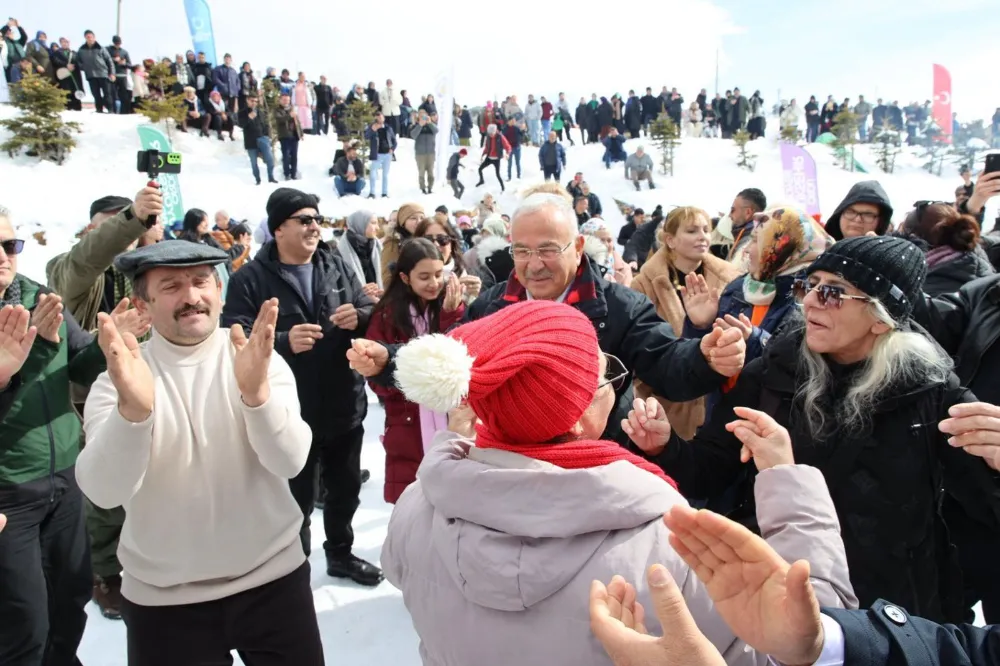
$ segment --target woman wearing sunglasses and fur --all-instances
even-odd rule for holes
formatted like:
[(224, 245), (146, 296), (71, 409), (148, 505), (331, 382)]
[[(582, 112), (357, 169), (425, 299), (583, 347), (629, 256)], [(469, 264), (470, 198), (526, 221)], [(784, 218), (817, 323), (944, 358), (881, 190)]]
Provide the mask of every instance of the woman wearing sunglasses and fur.
[(470, 272), (463, 262), (463, 257), (460, 245), (460, 237), (444, 213), (436, 213), (433, 217), (425, 219), (417, 228), (414, 236), (428, 239), (437, 246), (443, 256), (445, 278), (453, 274), (458, 278), (463, 290), (463, 301), (467, 304), (471, 304), (479, 295), (482, 285), (481, 279)]
[[(725, 394), (709, 420), (694, 439), (686, 442), (672, 433), (656, 403), (637, 403), (623, 427), (635, 443), (678, 482), (681, 493), (691, 499), (707, 499), (709, 508), (728, 494), (738, 496), (730, 516), (756, 530), (754, 482), (757, 470), (793, 463), (815, 466), (823, 473), (838, 513), (852, 581), (862, 608), (884, 597), (936, 621), (960, 622), (965, 614), (960, 569), (939, 509), (943, 487), (967, 512), (987, 515), (993, 530), (1000, 524), (1000, 503), (993, 473), (982, 459), (953, 446), (942, 429), (954, 434), (948, 409), (976, 399), (960, 386), (948, 356), (909, 320), (915, 303), (919, 299), (927, 270), (923, 252), (906, 240), (890, 237), (859, 237), (842, 240), (818, 256), (793, 289), (802, 306), (767, 342), (761, 357), (747, 365), (733, 390)], [(749, 452), (760, 439), (786, 439), (785, 455), (751, 461)], [(965, 436), (990, 436), (982, 430)]]

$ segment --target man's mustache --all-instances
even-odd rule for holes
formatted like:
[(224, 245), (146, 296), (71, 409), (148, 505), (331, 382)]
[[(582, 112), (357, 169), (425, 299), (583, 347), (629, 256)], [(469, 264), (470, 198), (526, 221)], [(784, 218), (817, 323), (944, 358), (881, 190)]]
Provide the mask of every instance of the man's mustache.
[(546, 269), (538, 271), (525, 270), (525, 277), (530, 280), (547, 279), (553, 278), (554, 276), (552, 272)]
[(183, 316), (190, 313), (199, 314), (210, 314), (210, 310), (202, 305), (187, 305), (175, 311), (174, 316), (175, 320), (179, 320)]

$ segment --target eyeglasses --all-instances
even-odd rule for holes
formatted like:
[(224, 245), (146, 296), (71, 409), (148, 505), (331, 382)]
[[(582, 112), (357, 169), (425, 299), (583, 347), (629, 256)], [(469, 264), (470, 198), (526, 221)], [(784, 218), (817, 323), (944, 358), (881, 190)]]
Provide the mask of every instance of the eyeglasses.
[(629, 377), (630, 371), (626, 368), (621, 360), (611, 354), (603, 353), (606, 360), (606, 368), (603, 376), (598, 386), (598, 390), (608, 385), (612, 385), (616, 392), (622, 390), (625, 384), (625, 380)]
[(322, 226), (327, 220), (327, 218), (321, 215), (304, 215), (294, 216), (287, 219), (296, 220), (302, 224), (302, 226), (308, 226), (313, 223), (315, 223)]
[(7, 256), (19, 255), (23, 249), (25, 241), (17, 239), (9, 239), (0, 241), (0, 245)]
[(443, 234), (437, 234), (439, 235), (427, 236), (424, 237), (430, 240), (435, 243), (441, 247), (445, 247), (451, 245), (454, 239), (450, 236)]
[(796, 300), (801, 303), (810, 292), (815, 291), (821, 306), (839, 309), (843, 304), (843, 300), (855, 300), (871, 302), (872, 298), (868, 296), (860, 296), (847, 294), (844, 287), (837, 285), (814, 285), (805, 280), (800, 279), (793, 282), (792, 293)]
[(865, 224), (871, 224), (877, 221), (880, 213), (866, 212), (859, 212), (851, 208), (849, 208), (841, 213), (841, 218), (852, 221), (860, 218)]
[(509, 251), (514, 260), (520, 262), (526, 262), (536, 255), (543, 261), (550, 261), (554, 260), (564, 253), (574, 243), (571, 241), (562, 247), (557, 247), (549, 246), (534, 250), (528, 248), (511, 246)]

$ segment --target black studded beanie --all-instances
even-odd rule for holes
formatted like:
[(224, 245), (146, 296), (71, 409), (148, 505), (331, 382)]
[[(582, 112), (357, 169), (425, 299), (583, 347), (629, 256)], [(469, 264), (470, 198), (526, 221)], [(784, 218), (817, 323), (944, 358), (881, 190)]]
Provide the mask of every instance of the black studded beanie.
[(807, 269), (807, 274), (824, 271), (839, 275), (866, 294), (879, 300), (896, 321), (901, 323), (909, 318), (915, 303), (922, 295), (922, 289), (926, 274), (926, 262), (924, 253), (912, 243), (902, 238), (865, 236), (840, 240), (818, 257)]

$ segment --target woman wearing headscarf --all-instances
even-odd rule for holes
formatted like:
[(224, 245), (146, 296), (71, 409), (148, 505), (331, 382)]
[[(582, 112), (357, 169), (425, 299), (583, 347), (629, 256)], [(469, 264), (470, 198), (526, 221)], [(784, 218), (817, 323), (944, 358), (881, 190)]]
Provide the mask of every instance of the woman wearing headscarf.
[(367, 210), (359, 210), (348, 216), (346, 231), (337, 244), (337, 249), (347, 265), (353, 269), (368, 296), (377, 302), (385, 289), (381, 270), (382, 243), (377, 237), (379, 222), (375, 214)]
[[(755, 215), (749, 242), (746, 247), (750, 271), (722, 286), (712, 284), (702, 276), (694, 276), (681, 291), (685, 313), (682, 330), (677, 332), (679, 337), (700, 338), (710, 333), (714, 325), (742, 327), (747, 344), (746, 365), (760, 356), (769, 338), (795, 309), (793, 285), (815, 259), (835, 242), (815, 220), (802, 211), (789, 207), (780, 207)], [(722, 391), (731, 389), (736, 383), (735, 377), (707, 398), (705, 419), (711, 417), (712, 408), (718, 401)]]
[(975, 279), (993, 275), (995, 270), (979, 246), (980, 236), (979, 225), (974, 217), (961, 213), (951, 204), (940, 202), (919, 202), (905, 219), (900, 234), (924, 250), (929, 271), (923, 291), (932, 297), (958, 291), (962, 286)]
[[(643, 265), (631, 284), (631, 288), (646, 295), (656, 308), (658, 315), (671, 325), (675, 336), (681, 337), (685, 319), (685, 309), (680, 295), (688, 275), (699, 275), (717, 293), (736, 278), (740, 271), (734, 266), (710, 253), (711, 221), (708, 212), (695, 207), (681, 207), (673, 210), (668, 214), (658, 235), (660, 247)], [(706, 412), (705, 397), (681, 403), (674, 403), (658, 397), (674, 429), (683, 437), (691, 438), (704, 421)], [(637, 380), (635, 388), (637, 397), (644, 399), (653, 396), (647, 385)]]
[(816, 258), (793, 288), (802, 305), (802, 316), (790, 317), (768, 341), (761, 357), (745, 366), (735, 387), (726, 394), (694, 438), (686, 441), (668, 429), (666, 437), (643, 438), (631, 416), (622, 426), (636, 444), (676, 480), (686, 497), (708, 500), (708, 508), (735, 496), (728, 511), (730, 517), (755, 529), (754, 503), (759, 501), (759, 479), (748, 462), (757, 438), (779, 434), (788, 441), (788, 454), (770, 461), (771, 465), (802, 464), (813, 466), (823, 473), (839, 517), (852, 583), (861, 604), (866, 607), (883, 597), (934, 621), (957, 622), (966, 617), (961, 572), (940, 507), (945, 491), (970, 515), (982, 516), (991, 530), (1000, 529), (1000, 493), (993, 472), (983, 460), (949, 443), (949, 434), (963, 436), (948, 429), (951, 408), (976, 399), (960, 385), (947, 354), (910, 320), (913, 307), (921, 299), (926, 267), (924, 256), (913, 244), (899, 238), (862, 236), (839, 241)]
[[(614, 386), (629, 374), (618, 359), (600, 352), (593, 324), (572, 306), (550, 301), (525, 301), (441, 335), (419, 337), (398, 351), (395, 380), (407, 399), (444, 412), (464, 401), (469, 407), (451, 412), (448, 431), (439, 431), (413, 482), (397, 501), (380, 556), (387, 580), (400, 589), (418, 635), (424, 664), (605, 666), (609, 658), (590, 633), (586, 599), (592, 580), (608, 580), (615, 572), (638, 582), (637, 599), (649, 608), (649, 589), (642, 574), (652, 563), (663, 563), (680, 584), (697, 625), (732, 664), (767, 664), (767, 659), (736, 639), (715, 611), (704, 588), (671, 547), (662, 517), (672, 506), (686, 503), (669, 478), (647, 461), (612, 442), (598, 440), (616, 400)], [(832, 506), (815, 469), (794, 465), (761, 473), (761, 519), (772, 529), (771, 544), (787, 559), (808, 558), (822, 605), (854, 605), (852, 592), (842, 585), (846, 571)]]
[(211, 128), (217, 131), (218, 139), (224, 141), (223, 132), (228, 133), (231, 141), (235, 141), (234, 134), (234, 119), (221, 95), (217, 90), (213, 90), (209, 95), (209, 105), (208, 112), (210, 116), (210, 124)]

